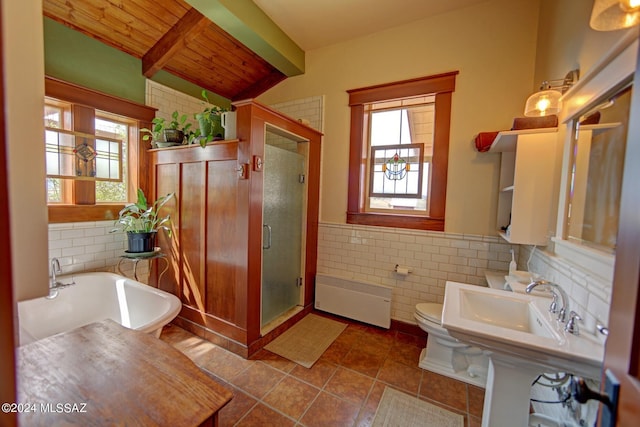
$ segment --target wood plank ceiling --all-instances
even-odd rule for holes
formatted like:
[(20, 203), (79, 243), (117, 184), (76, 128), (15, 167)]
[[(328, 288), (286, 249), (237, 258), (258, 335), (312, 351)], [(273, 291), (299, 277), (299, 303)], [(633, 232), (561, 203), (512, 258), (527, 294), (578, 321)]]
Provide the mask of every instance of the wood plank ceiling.
[(43, 12), (45, 16), (142, 60), (142, 74), (149, 78), (162, 69), (177, 76), (233, 101), (255, 97), (284, 79), (286, 76), (182, 0), (43, 0)]

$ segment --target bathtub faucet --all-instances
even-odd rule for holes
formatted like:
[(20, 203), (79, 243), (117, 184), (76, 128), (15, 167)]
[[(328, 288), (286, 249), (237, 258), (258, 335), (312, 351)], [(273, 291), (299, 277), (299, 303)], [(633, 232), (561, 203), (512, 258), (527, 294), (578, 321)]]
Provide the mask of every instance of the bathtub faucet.
[[(564, 290), (558, 285), (554, 283), (543, 280), (539, 280), (531, 282), (526, 288), (526, 293), (530, 293), (533, 289), (539, 286), (547, 288), (551, 291), (553, 298), (552, 302), (549, 308), (549, 312), (556, 314), (557, 312), (557, 318), (559, 321), (565, 323), (567, 314), (569, 311), (569, 300), (568, 296)], [(553, 290), (557, 290), (560, 295), (561, 301), (561, 307), (558, 311), (557, 304), (557, 300), (558, 294)]]
[(51, 271), (52, 277), (50, 287), (51, 288), (55, 287), (56, 283), (57, 283), (56, 278), (56, 273), (62, 273), (59, 261), (57, 258), (52, 258), (51, 263)]
[(75, 282), (69, 283), (62, 283), (56, 280), (56, 273), (62, 273), (62, 272), (58, 258), (52, 258), (51, 263), (51, 279), (49, 289), (49, 294), (47, 297), (49, 300), (55, 298), (58, 294), (58, 289), (60, 289), (75, 284)]
[(46, 297), (50, 299), (57, 297), (58, 294), (57, 287), (56, 273), (62, 273), (59, 261), (57, 258), (52, 258), (51, 263), (51, 279), (49, 289), (49, 295)]

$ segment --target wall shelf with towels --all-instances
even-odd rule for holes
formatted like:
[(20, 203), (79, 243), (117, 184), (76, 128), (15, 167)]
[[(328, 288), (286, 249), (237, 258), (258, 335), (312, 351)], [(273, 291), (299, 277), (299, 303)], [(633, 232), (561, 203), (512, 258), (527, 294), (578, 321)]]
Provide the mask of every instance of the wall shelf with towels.
[(497, 232), (503, 239), (511, 243), (520, 244), (546, 245), (549, 232), (550, 218), (554, 201), (554, 184), (558, 178), (559, 166), (558, 158), (557, 127), (499, 132), (488, 152), (501, 153), (501, 161), (497, 214), (497, 227), (504, 227), (510, 225), (508, 234), (505, 230)]

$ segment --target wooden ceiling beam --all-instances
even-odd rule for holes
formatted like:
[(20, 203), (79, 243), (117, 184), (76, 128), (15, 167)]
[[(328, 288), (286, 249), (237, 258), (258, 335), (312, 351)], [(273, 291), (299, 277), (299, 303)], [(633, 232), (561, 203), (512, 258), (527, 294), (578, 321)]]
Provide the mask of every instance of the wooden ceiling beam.
[(157, 72), (163, 68), (175, 53), (184, 47), (189, 40), (203, 31), (212, 22), (193, 7), (187, 13), (144, 54), (142, 58), (142, 72), (145, 77), (150, 78)]
[(249, 87), (245, 89), (231, 97), (231, 101), (238, 101), (248, 99), (252, 99), (256, 97), (277, 84), (288, 77), (278, 70), (275, 69), (269, 73), (269, 74), (253, 84)]

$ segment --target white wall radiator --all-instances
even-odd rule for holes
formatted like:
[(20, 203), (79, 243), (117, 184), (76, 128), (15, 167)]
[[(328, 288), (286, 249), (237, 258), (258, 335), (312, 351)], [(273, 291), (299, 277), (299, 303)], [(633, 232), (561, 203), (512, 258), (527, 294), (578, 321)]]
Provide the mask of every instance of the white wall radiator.
[(390, 328), (392, 287), (323, 274), (316, 274), (315, 301), (314, 305), (316, 309), (385, 328)]

